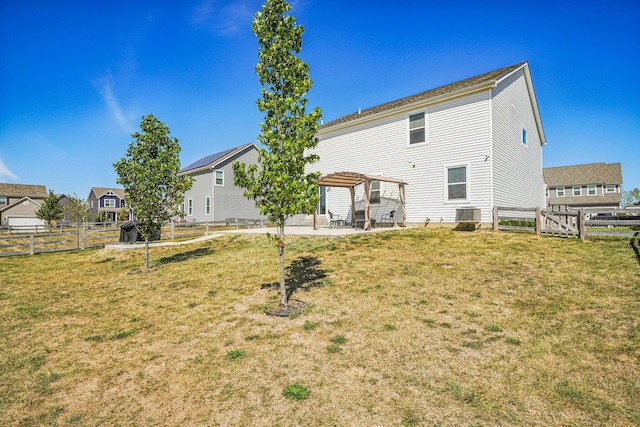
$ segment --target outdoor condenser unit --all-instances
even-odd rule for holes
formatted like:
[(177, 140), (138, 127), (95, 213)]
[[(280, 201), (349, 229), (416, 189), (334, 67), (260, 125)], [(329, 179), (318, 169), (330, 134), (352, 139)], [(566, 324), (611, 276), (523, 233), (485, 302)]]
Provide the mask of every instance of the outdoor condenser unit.
[(463, 223), (481, 223), (481, 212), (480, 208), (456, 208), (456, 222)]

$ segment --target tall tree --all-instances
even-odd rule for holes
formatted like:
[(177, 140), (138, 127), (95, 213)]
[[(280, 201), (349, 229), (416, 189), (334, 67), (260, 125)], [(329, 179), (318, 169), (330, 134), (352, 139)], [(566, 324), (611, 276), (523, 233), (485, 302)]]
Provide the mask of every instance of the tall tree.
[(262, 87), (261, 98), (257, 100), (257, 107), (264, 116), (258, 141), (261, 145), (258, 155), (258, 166), (234, 162), (234, 183), (245, 190), (245, 197), (254, 200), (261, 213), (267, 216), (270, 222), (277, 224), (277, 236), (268, 235), (278, 249), (281, 300), (279, 305), (285, 309), (289, 306), (285, 278), (285, 222), (288, 217), (302, 213), (310, 214), (315, 210), (318, 200), (317, 180), (320, 173), (305, 173), (306, 166), (318, 160), (318, 156), (305, 154), (305, 150), (313, 148), (317, 145), (316, 134), (322, 111), (317, 107), (310, 113), (306, 112), (307, 101), (305, 97), (312, 85), (307, 64), (297, 56), (301, 52), (303, 27), (296, 24), (296, 19), (286, 13), (292, 8), (285, 0), (266, 0), (261, 11), (256, 14), (252, 27), (259, 44), (259, 61), (255, 69)]
[[(90, 213), (90, 208), (89, 203), (86, 199), (79, 198), (75, 195), (69, 198), (69, 203), (63, 208), (65, 213), (70, 220), (76, 224), (77, 236), (77, 248), (80, 249), (80, 236), (84, 231), (84, 225), (88, 218)], [(84, 250), (84, 243), (82, 248)]]
[(38, 219), (46, 220), (49, 224), (54, 220), (56, 221), (62, 219), (64, 216), (63, 209), (61, 205), (57, 196), (50, 190), (48, 195), (44, 198), (42, 204), (35, 214)]
[(170, 131), (168, 126), (150, 114), (142, 118), (141, 125), (141, 133), (137, 132), (130, 136), (134, 139), (130, 143), (125, 157), (113, 165), (119, 177), (116, 181), (124, 187), (126, 204), (134, 214), (138, 222), (138, 231), (145, 241), (145, 253), (144, 260), (145, 268), (149, 270), (149, 238), (177, 213), (177, 206), (183, 200), (185, 192), (191, 188), (194, 179), (187, 175), (178, 175), (180, 167), (178, 139), (170, 136)]

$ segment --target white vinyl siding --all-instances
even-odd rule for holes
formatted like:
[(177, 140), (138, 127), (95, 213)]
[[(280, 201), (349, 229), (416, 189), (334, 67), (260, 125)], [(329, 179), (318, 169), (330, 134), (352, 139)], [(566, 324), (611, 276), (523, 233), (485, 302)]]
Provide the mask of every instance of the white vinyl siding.
[[(535, 118), (526, 78), (523, 70), (519, 70), (503, 80), (492, 90), (493, 144), (492, 150), (494, 195), (493, 204), (497, 206), (542, 207), (546, 205), (544, 188), (545, 184), (542, 172), (542, 151), (541, 138)], [(522, 143), (523, 129), (526, 130), (526, 146)]]
[[(401, 112), (368, 123), (356, 124), (320, 132), (318, 147), (311, 152), (319, 155), (320, 161), (311, 165), (309, 171), (320, 171), (323, 175), (339, 171), (348, 171), (378, 175), (382, 173), (387, 176), (401, 179), (408, 183), (406, 190), (407, 222), (423, 223), (428, 216), (434, 221), (455, 222), (456, 207), (472, 205), (481, 209), (483, 222), (491, 222), (490, 187), (490, 163), (485, 158), (490, 152), (490, 115), (489, 90), (471, 95), (430, 105), (426, 117), (426, 144), (407, 145), (408, 137), (408, 116), (415, 112)], [(443, 168), (444, 164), (451, 165), (468, 164), (470, 173), (468, 191), (469, 200), (444, 204), (446, 180)], [(350, 193), (348, 189), (332, 188), (327, 193), (327, 207), (335, 214), (350, 220)], [(387, 199), (398, 199), (398, 185), (381, 181), (381, 204), (372, 205), (372, 217), (378, 220), (396, 207)], [(360, 184), (356, 189), (356, 199), (361, 200), (363, 191)]]

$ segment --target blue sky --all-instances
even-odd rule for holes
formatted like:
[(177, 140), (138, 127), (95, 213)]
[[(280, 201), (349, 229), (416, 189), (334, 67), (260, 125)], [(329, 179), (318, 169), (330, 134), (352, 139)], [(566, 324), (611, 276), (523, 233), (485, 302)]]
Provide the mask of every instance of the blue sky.
[[(142, 116), (151, 113), (167, 124), (182, 146), (181, 161), (183, 166), (207, 155), (256, 140), (261, 117), (255, 105), (260, 89), (255, 72), (258, 44), (251, 30), (252, 19), (262, 0), (192, 0), (172, 1), (0, 0), (0, 182), (45, 185), (56, 192), (87, 197), (91, 187), (116, 187), (116, 175), (111, 164), (123, 157)], [(324, 121), (525, 60), (529, 62), (547, 141), (544, 151), (544, 167), (597, 162), (622, 163), (625, 190), (640, 186), (640, 2), (636, 0), (592, 1), (425, 1), (295, 0), (292, 13), (305, 28), (302, 58), (309, 63), (314, 85), (308, 96), (310, 107), (321, 106)]]

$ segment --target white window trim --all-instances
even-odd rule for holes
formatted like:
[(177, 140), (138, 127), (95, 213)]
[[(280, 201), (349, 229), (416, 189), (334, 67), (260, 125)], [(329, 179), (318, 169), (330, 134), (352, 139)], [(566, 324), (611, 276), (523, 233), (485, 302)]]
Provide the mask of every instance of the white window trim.
[[(558, 187), (556, 187), (556, 197), (565, 197), (566, 191), (566, 187), (562, 186)], [(559, 190), (562, 189), (562, 194), (559, 194)]]
[[(587, 185), (587, 196), (596, 196), (597, 194), (597, 185), (593, 184), (591, 185)], [(592, 194), (588, 193), (590, 192), (590, 187), (593, 187), (594, 193)]]
[(205, 215), (211, 215), (212, 206), (211, 203), (211, 196), (206, 196), (205, 199), (204, 203), (205, 211)]
[[(605, 187), (605, 192), (608, 193), (617, 193), (617, 186), (614, 184), (606, 184)], [(612, 187), (614, 188), (610, 191), (609, 188)]]
[[(459, 163), (457, 164), (450, 164), (444, 165), (443, 171), (444, 185), (444, 204), (463, 204), (470, 203), (470, 163)], [(462, 199), (448, 199), (448, 189), (449, 185), (448, 180), (448, 169), (455, 168), (459, 167), (465, 167), (466, 175), (465, 179), (466, 189), (466, 198)]]
[(191, 198), (190, 197), (187, 201), (187, 216), (193, 216), (193, 199)]
[(523, 126), (521, 126), (521, 132), (520, 134), (521, 138), (521, 142), (526, 148), (528, 145), (528, 133), (527, 129)]
[[(115, 208), (116, 206), (115, 199), (103, 199), (103, 207)], [(109, 204), (107, 203), (108, 201), (109, 203)], [(113, 205), (110, 204), (113, 203)]]
[[(214, 170), (214, 185), (217, 186), (224, 186), (224, 170)], [(217, 183), (217, 176), (218, 172), (221, 174), (222, 178), (222, 183), (220, 184)]]
[[(572, 186), (572, 195), (573, 197), (582, 196), (582, 186)], [(576, 194), (576, 190), (578, 190), (578, 194)]]
[[(423, 110), (413, 111), (413, 112), (406, 114), (406, 147), (413, 147), (427, 145), (429, 140), (428, 135), (429, 122), (428, 121), (428, 108)], [(412, 144), (410, 141), (411, 130), (410, 127), (410, 117), (419, 113), (424, 113), (424, 122), (425, 140), (422, 142)]]

